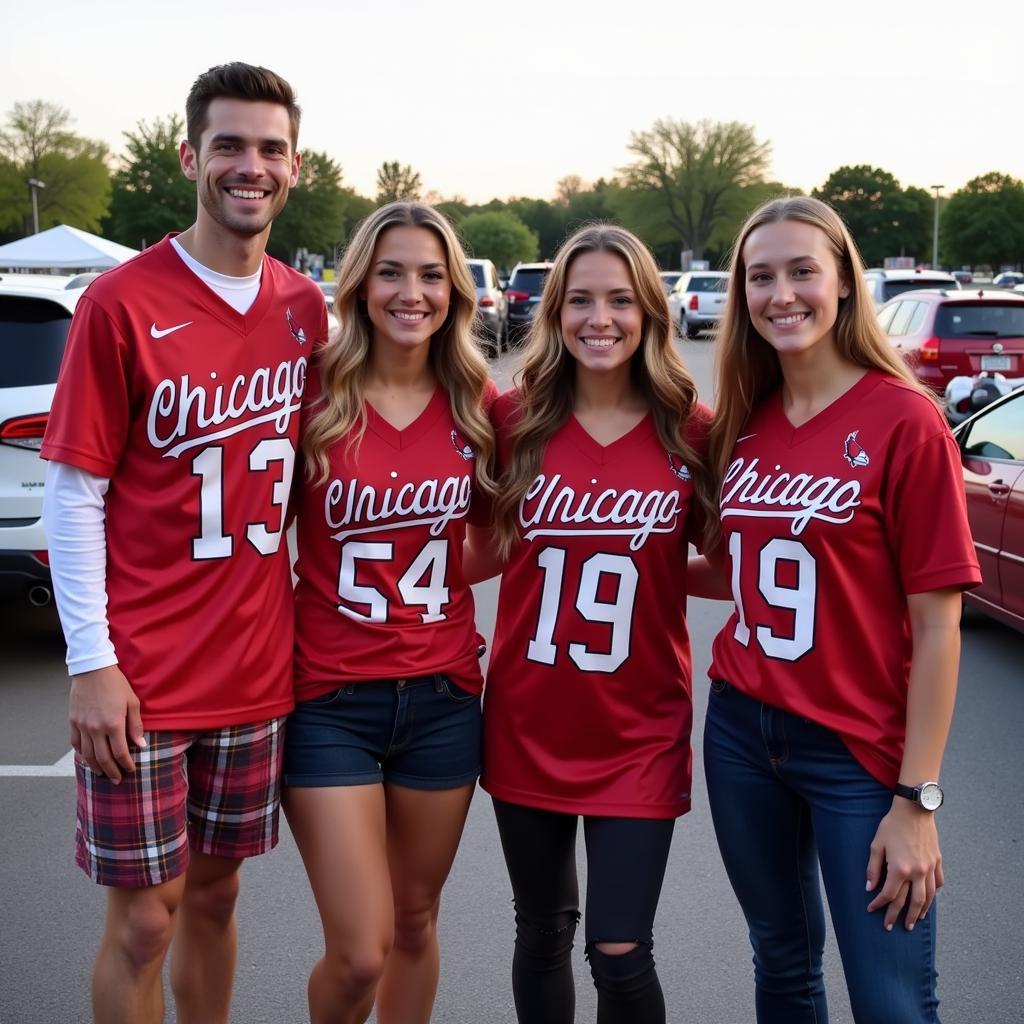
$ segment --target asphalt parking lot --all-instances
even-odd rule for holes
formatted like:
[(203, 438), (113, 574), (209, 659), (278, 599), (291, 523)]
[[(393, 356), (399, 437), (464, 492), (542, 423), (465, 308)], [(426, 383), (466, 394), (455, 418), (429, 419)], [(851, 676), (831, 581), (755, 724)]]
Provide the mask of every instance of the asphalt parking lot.
[[(72, 865), (74, 790), (67, 758), (66, 691), (62, 642), (54, 611), (21, 604), (0, 606), (0, 690), (4, 711), (0, 718), (0, 1024), (62, 1024), (89, 1020), (89, 973), (103, 908), (102, 893)], [(1021, 796), (1024, 756), (1020, 735), (1024, 720), (1024, 635), (973, 615), (964, 627), (958, 710), (942, 776), (948, 802), (940, 813), (947, 883), (940, 900), (939, 991), (943, 1024), (1006, 1024), (1024, 1019), (1024, 800)], [(753, 1020), (750, 957), (743, 923), (718, 860), (703, 788), (697, 727), (694, 811), (679, 821), (656, 927), (656, 952), (671, 1022), (745, 1024)], [(445, 897), (442, 915), (442, 975), (434, 1021), (450, 1024), (506, 1024), (514, 1021), (509, 974), (513, 930), (510, 893), (487, 797), (479, 793)], [(305, 978), (320, 949), (317, 918), (294, 845), (285, 826), (279, 850), (245, 866), (239, 917), (241, 937), (233, 1020), (245, 1024), (289, 1024), (305, 1020)], [(724, 604), (696, 601), (690, 607), (697, 723), (704, 713), (710, 642), (729, 611)], [(850, 1024), (838, 959), (831, 942), (827, 967), (833, 1024)], [(710, 394), (711, 342), (681, 343), (703, 394)], [(593, 1020), (595, 1001), (580, 947), (576, 953), (578, 1021)], [(496, 588), (483, 584), (477, 591), (480, 631), (491, 634)], [(495, 365), (495, 378), (507, 385), (512, 361), (508, 356)]]

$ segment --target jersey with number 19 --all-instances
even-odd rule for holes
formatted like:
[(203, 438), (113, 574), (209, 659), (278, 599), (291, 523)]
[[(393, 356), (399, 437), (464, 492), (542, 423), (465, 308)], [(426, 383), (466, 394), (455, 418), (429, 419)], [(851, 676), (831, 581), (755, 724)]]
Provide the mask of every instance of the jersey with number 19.
[(721, 517), (736, 610), (714, 642), (711, 675), (772, 706), (786, 709), (836, 732), (865, 769), (887, 787), (896, 783), (903, 754), (911, 645), (907, 595), (943, 588), (975, 586), (981, 578), (968, 526), (958, 448), (935, 404), (907, 383), (871, 369), (849, 391), (797, 429), (787, 421), (779, 391), (757, 406), (738, 438), (721, 490)]
[[(688, 541), (700, 537), (690, 470), (664, 449), (649, 413), (636, 427), (606, 447), (595, 441), (572, 415), (547, 443), (538, 475), (519, 504), (519, 540), (502, 574), (493, 649), (485, 689), (482, 786), (500, 800), (558, 812), (615, 817), (671, 818), (690, 808), (691, 656), (685, 616)], [(518, 412), (514, 392), (499, 397), (494, 412), (501, 455), (507, 457), (509, 432)], [(687, 441), (702, 452), (710, 413), (701, 406), (691, 418)]]
[[(326, 482), (306, 482), (298, 500), (295, 681), (297, 700), (310, 700), (344, 683), (396, 679), (442, 673), (463, 689), (479, 694), (483, 685), (478, 659), (480, 640), (475, 629), (473, 595), (462, 573), (462, 551), (467, 520), (480, 514), (481, 505), (474, 493), (475, 453), (455, 424), (447, 394), (439, 386), (423, 412), (404, 429), (396, 429), (367, 402), (365, 431), (357, 444), (343, 436), (328, 450), (329, 474)], [(315, 410), (320, 385), (318, 372), (311, 375), (307, 409)]]
[(287, 552), (282, 537), (293, 467), (307, 359), (314, 341), (326, 334), (326, 309), (317, 287), (270, 257), (264, 259), (259, 295), (247, 314), (239, 314), (192, 272), (166, 239), (92, 283), (76, 309), (41, 454), (111, 480), (105, 503), (108, 620), (119, 665), (139, 698), (146, 729), (207, 729), (278, 717), (292, 708), (291, 646), (292, 610)]

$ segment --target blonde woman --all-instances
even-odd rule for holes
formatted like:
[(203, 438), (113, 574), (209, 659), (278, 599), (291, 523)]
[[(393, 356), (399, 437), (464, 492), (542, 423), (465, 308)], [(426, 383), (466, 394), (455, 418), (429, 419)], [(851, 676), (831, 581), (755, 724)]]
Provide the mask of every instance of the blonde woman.
[[(966, 520), (958, 450), (934, 401), (915, 381), (879, 329), (853, 241), (837, 214), (818, 200), (801, 197), (773, 201), (753, 213), (737, 239), (720, 338), (720, 368), (710, 456), (721, 484), (719, 550), (729, 558), (719, 592), (731, 592), (737, 607), (714, 644), (704, 750), (710, 803), (723, 860), (748, 922), (754, 953), (757, 1020), (762, 1024), (809, 1024), (828, 1020), (822, 966), (824, 916), (818, 880), (820, 866), (857, 1024), (936, 1022), (934, 897), (944, 878), (934, 815), (943, 797), (937, 782), (953, 706), (958, 667), (960, 591), (981, 579)], [(693, 573), (691, 593), (714, 593), (713, 576)]]
[(375, 1001), (380, 1024), (426, 1024), (430, 1018), (440, 965), (436, 931), (440, 894), (455, 854), (479, 770), (480, 675), (473, 599), (460, 565), (466, 524), (480, 495), (492, 495), (493, 436), (485, 408), (493, 388), (473, 337), (475, 289), (464, 255), (447, 220), (426, 205), (400, 202), (381, 207), (360, 226), (340, 266), (335, 308), (340, 327), (314, 361), (303, 439), (308, 479), (298, 498), (296, 708), (286, 732), (284, 805), (320, 911), (326, 951), (309, 978), (309, 1008), (313, 1024), (365, 1022)]
[(690, 808), (690, 652), (685, 620), (687, 543), (699, 533), (710, 503), (702, 453), (709, 417), (674, 346), (674, 330), (654, 259), (637, 237), (617, 227), (598, 224), (573, 234), (556, 257), (534, 322), (519, 389), (499, 397), (494, 410), (502, 468), (493, 535), (470, 528), (472, 578), (503, 570), (484, 718), (484, 787), (491, 793), (515, 899), (516, 919), (513, 987), (518, 1019), (525, 1024), (566, 1024), (573, 1020), (575, 996), (570, 956), (579, 914), (574, 842), (581, 815), (587, 849), (586, 950), (598, 993), (598, 1018), (603, 1024), (664, 1022), (666, 1011), (652, 956), (653, 924), (675, 820)]

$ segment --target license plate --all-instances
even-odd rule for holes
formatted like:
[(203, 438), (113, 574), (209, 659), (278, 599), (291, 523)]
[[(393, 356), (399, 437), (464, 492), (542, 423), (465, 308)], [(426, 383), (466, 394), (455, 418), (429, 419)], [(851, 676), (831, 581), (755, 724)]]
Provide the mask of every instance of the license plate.
[(1005, 355), (983, 355), (981, 358), (981, 369), (984, 371), (1003, 371), (1010, 370), (1012, 363), (1011, 356)]

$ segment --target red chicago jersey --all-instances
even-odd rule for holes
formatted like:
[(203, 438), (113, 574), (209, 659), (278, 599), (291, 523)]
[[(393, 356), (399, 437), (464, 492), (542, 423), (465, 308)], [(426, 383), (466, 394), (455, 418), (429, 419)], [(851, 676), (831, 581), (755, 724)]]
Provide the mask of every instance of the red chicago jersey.
[[(685, 616), (687, 543), (701, 532), (689, 469), (663, 448), (650, 415), (607, 447), (597, 443), (572, 415), (547, 444), (538, 475), (519, 506), (519, 541), (502, 573), (494, 641), (485, 694), (483, 787), (500, 800), (561, 812), (624, 817), (669, 818), (686, 812), (690, 805), (691, 656)], [(509, 428), (515, 415), (515, 397), (507, 393), (495, 405), (500, 452), (507, 457)], [(694, 417), (689, 442), (703, 452), (710, 413), (702, 407)]]
[(326, 309), (314, 284), (270, 258), (265, 258), (258, 297), (246, 315), (236, 312), (190, 271), (166, 239), (93, 283), (76, 309), (41, 455), (111, 479), (106, 505), (108, 619), (119, 665), (140, 699), (144, 726), (156, 729), (207, 729), (285, 714), (292, 705), (291, 666), (292, 604), (286, 547), (281, 541), (292, 474), (308, 354), (314, 342), (326, 333)]
[[(477, 693), (482, 690), (473, 596), (462, 572), (462, 552), (467, 518), (477, 514), (474, 499), (475, 452), (456, 427), (447, 394), (439, 386), (424, 411), (406, 429), (396, 429), (366, 403), (367, 426), (359, 445), (350, 447), (345, 436), (329, 450), (329, 477), (324, 484), (305, 483), (298, 496), (296, 622), (296, 699), (309, 700), (345, 682), (391, 679), (445, 673), (461, 688)], [(318, 386), (316, 374), (311, 380), (310, 400), (315, 398)]]
[(714, 643), (711, 675), (768, 704), (791, 711), (837, 732), (863, 767), (887, 787), (896, 783), (903, 755), (911, 639), (906, 595), (943, 588), (975, 586), (981, 578), (968, 526), (958, 448), (936, 406), (905, 382), (871, 369), (851, 390), (802, 426), (791, 427), (777, 392), (755, 409), (737, 441), (721, 490), (722, 523), (736, 609)]

